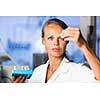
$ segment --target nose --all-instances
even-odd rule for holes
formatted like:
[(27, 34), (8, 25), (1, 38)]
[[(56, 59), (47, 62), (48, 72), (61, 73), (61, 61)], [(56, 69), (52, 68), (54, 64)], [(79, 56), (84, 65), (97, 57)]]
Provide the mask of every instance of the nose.
[(59, 45), (59, 38), (55, 38), (54, 41), (54, 45)]

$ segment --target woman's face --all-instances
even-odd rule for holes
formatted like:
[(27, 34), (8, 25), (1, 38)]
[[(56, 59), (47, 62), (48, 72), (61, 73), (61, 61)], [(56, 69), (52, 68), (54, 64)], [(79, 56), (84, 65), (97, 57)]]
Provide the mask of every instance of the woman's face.
[(44, 29), (44, 36), (42, 41), (45, 46), (46, 49), (49, 57), (51, 56), (52, 57), (62, 57), (64, 53), (66, 46), (66, 42), (62, 39), (60, 37), (60, 33), (61, 33), (63, 29), (58, 25), (52, 23), (52, 24), (47, 25)]

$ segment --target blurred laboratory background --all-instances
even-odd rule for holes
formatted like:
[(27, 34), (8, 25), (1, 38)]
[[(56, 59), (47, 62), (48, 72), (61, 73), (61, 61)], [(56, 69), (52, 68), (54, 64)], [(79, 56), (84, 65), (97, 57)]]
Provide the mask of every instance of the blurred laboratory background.
[[(12, 71), (15, 65), (16, 67), (16, 64), (23, 66), (29, 66), (29, 68), (33, 70), (39, 65), (46, 62), (48, 58), (46, 52), (46, 51), (41, 41), (41, 30), (43, 23), (47, 20), (51, 18), (59, 18), (61, 19), (68, 24), (68, 26), (80, 27), (82, 33), (84, 37), (89, 44), (91, 48), (92, 48), (99, 58), (100, 58), (100, 16), (0, 16), (0, 82), (5, 82), (3, 83), (10, 82), (11, 82), (11, 69)], [(77, 63), (86, 63), (84, 56), (78, 47), (72, 42), (70, 42), (66, 50), (66, 55), (72, 60)]]

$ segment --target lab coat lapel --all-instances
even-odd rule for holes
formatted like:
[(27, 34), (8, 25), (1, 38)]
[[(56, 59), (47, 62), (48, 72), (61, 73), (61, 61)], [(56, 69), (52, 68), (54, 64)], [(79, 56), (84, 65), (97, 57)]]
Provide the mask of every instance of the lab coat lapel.
[(47, 70), (49, 63), (49, 61), (46, 62), (48, 63), (46, 63), (44, 68), (43, 77), (42, 76), (43, 80), (43, 83), (45, 83), (46, 76)]
[(59, 67), (58, 68), (51, 77), (48, 81), (47, 83), (55, 82), (56, 80), (59, 76), (60, 75), (65, 72), (64, 68), (65, 66), (65, 62), (69, 62), (69, 60), (68, 60), (64, 57)]

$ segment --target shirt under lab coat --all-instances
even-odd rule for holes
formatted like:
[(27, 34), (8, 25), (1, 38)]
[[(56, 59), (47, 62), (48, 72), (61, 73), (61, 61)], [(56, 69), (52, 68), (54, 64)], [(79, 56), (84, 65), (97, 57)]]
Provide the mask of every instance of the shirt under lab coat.
[[(67, 82), (97, 82), (97, 80), (96, 80), (94, 75), (92, 71), (92, 69), (91, 71), (88, 67), (81, 64), (77, 64), (73, 62), (70, 62), (68, 59), (64, 58), (63, 59), (59, 67), (58, 68), (50, 78), (47, 82), (48, 83), (52, 83)], [(34, 69), (33, 74), (29, 80), (28, 81), (28, 82), (33, 83), (45, 83), (47, 68), (49, 64), (49, 62), (48, 60), (46, 64), (43, 64)]]

